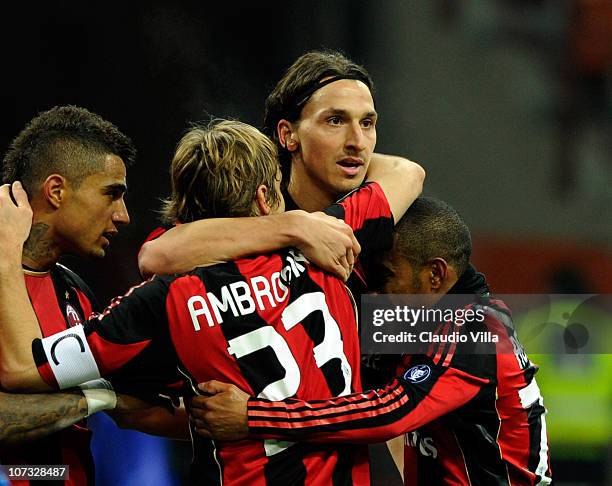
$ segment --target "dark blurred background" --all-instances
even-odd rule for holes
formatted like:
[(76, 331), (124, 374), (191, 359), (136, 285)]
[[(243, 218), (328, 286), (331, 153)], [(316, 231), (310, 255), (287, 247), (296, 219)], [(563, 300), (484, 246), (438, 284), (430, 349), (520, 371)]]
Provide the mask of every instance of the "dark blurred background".
[[(339, 49), (368, 68), (377, 85), (376, 102), (380, 116), (378, 151), (406, 156), (422, 163), (427, 170), (426, 193), (446, 200), (459, 210), (473, 230), (475, 261), (499, 293), (612, 293), (612, 28), (612, 0), (452, 0), (367, 2), (359, 0), (299, 2), (168, 2), (131, 3), (55, 1), (1, 7), (0, 32), (2, 70), (0, 146), (3, 150), (29, 119), (56, 104), (80, 104), (112, 121), (134, 140), (139, 152), (138, 163), (128, 172), (128, 201), (132, 222), (113, 243), (110, 257), (101, 262), (67, 262), (87, 280), (104, 302), (139, 280), (135, 255), (145, 235), (155, 226), (159, 199), (169, 193), (168, 164), (176, 142), (190, 121), (207, 120), (211, 116), (234, 117), (260, 127), (265, 97), (291, 62), (304, 51), (324, 47)], [(609, 354), (577, 357), (545, 357), (539, 381), (549, 410), (549, 432), (556, 484), (612, 484), (611, 453), (612, 366)], [(148, 484), (168, 484), (169, 478)]]

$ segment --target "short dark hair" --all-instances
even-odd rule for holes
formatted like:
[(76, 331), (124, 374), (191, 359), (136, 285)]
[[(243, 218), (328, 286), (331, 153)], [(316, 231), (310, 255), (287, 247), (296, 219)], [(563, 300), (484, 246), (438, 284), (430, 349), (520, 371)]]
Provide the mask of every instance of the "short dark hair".
[(444, 259), (455, 268), (457, 275), (461, 275), (467, 268), (471, 255), (472, 248), (470, 232), (466, 224), (457, 211), (444, 201), (430, 197), (419, 197), (412, 204), (396, 226), (394, 234), (394, 243), (392, 252), (407, 259), (416, 269), (420, 268), (433, 258), (439, 257)]
[(47, 111), (40, 113), (28, 123), (24, 129), (13, 139), (3, 160), (2, 181), (8, 184), (20, 179), (26, 189), (30, 192), (50, 174), (56, 172), (62, 174), (77, 186), (86, 177), (102, 169), (103, 155), (112, 154), (121, 157), (126, 166), (131, 165), (135, 158), (136, 151), (131, 140), (121, 132), (116, 126), (84, 108), (69, 105), (54, 107)]
[(263, 132), (274, 141), (278, 149), (285, 182), (288, 182), (288, 171), (291, 159), (291, 153), (282, 146), (278, 138), (277, 129), (278, 122), (283, 119), (293, 122), (299, 120), (303, 107), (310, 96), (314, 87), (327, 77), (341, 76), (362, 81), (369, 89), (373, 96), (374, 85), (370, 75), (364, 67), (353, 62), (340, 52), (331, 50), (321, 50), (308, 52), (299, 57), (286, 71), (266, 100), (263, 124)]

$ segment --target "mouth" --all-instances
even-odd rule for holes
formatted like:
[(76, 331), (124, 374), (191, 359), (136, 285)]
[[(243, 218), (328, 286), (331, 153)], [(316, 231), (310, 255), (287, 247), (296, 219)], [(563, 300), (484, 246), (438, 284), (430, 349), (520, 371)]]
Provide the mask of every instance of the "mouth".
[(110, 245), (110, 241), (115, 237), (116, 233), (112, 232), (105, 232), (101, 235), (103, 242), (103, 246), (105, 247), (109, 245)]
[(364, 165), (364, 161), (362, 159), (358, 158), (351, 157), (347, 157), (337, 162), (337, 164), (340, 168), (342, 172), (349, 176), (353, 176), (358, 174)]

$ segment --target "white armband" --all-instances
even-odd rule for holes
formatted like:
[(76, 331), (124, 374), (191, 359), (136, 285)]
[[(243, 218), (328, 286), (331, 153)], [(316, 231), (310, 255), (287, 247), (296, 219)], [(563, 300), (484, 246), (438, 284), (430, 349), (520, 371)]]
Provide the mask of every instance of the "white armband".
[(81, 390), (86, 399), (88, 410), (87, 417), (88, 417), (97, 412), (105, 410), (110, 410), (115, 408), (117, 401), (115, 393), (110, 382), (101, 378), (99, 379), (89, 381), (80, 385)]
[(42, 339), (41, 342), (50, 367), (55, 377), (60, 389), (70, 388), (85, 382), (99, 378), (100, 373), (85, 336), (84, 329), (80, 324), (58, 333)]

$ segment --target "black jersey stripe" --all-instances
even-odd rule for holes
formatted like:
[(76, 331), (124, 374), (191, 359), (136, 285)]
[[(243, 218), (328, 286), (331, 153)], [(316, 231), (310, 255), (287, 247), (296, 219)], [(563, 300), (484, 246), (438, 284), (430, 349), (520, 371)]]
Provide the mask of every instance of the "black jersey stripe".
[(529, 450), (528, 469), (535, 473), (540, 462), (542, 437), (542, 418), (546, 412), (539, 400), (531, 405), (527, 411), (528, 416), (527, 416), (529, 431)]
[(216, 447), (213, 441), (199, 436), (195, 431), (194, 427), (190, 423), (190, 432), (192, 440), (193, 454), (193, 459), (189, 469), (190, 484), (194, 485), (221, 486), (222, 484), (223, 466), (220, 462), (216, 460)]
[[(58, 265), (51, 270), (53, 287), (55, 292), (57, 304), (60, 307), (62, 316), (65, 322), (66, 328), (72, 327), (66, 314), (66, 304), (70, 304), (78, 312), (81, 319), (81, 323), (84, 323), (89, 316), (85, 312), (81, 305), (76, 292), (75, 283), (70, 281), (75, 279), (76, 276), (70, 274), (68, 268)], [(92, 296), (85, 284), (78, 278), (80, 286), (83, 286), (78, 288), (88, 297), (90, 301)], [(95, 301), (91, 301), (92, 305), (95, 305)]]
[[(383, 427), (397, 422), (408, 415), (424, 400), (437, 381), (437, 379), (433, 379), (419, 389), (409, 385), (404, 386), (403, 382), (397, 382), (388, 395), (392, 395), (393, 391), (402, 390), (392, 400), (370, 407), (354, 407), (358, 410), (349, 410), (338, 413), (331, 413), (307, 419), (287, 420), (286, 418), (281, 422), (293, 424), (292, 428), (287, 428), (284, 433), (289, 437), (293, 437), (344, 430), (354, 430)], [(264, 435), (273, 433), (278, 430), (274, 427), (267, 427), (263, 425), (256, 425), (258, 417), (249, 415), (249, 428), (251, 433)], [(300, 421), (306, 423), (313, 420), (325, 421), (319, 425), (307, 425), (299, 426)], [(282, 421), (271, 417), (263, 417), (263, 421), (269, 421), (270, 425)], [(393, 409), (396, 404), (403, 401), (403, 403)], [(343, 418), (353, 416), (352, 420)], [(338, 399), (343, 408), (342, 399)], [(362, 402), (367, 403), (368, 399)]]
[(268, 461), (264, 466), (264, 473), (266, 484), (271, 486), (283, 484), (289, 484), (297, 486), (304, 486), (306, 483), (306, 476), (307, 472), (304, 463), (305, 456), (310, 452), (308, 446), (293, 443), (290, 447), (279, 453), (268, 457)]
[(339, 448), (337, 452), (338, 460), (332, 476), (332, 486), (352, 486), (353, 482), (352, 479), (352, 466), (355, 461), (355, 454), (356, 452), (354, 448)]
[[(362, 404), (370, 404), (375, 395), (371, 392), (344, 399), (344, 398), (338, 400), (337, 407), (331, 409), (327, 407), (321, 409), (323, 413), (315, 415), (317, 419), (324, 419), (352, 415), (361, 415), (364, 413), (375, 412), (393, 405), (399, 401), (407, 399), (403, 385), (396, 381), (395, 385), (387, 388), (383, 396), (392, 398), (383, 402), (377, 402), (369, 406), (359, 406)], [(316, 403), (326, 404), (328, 401), (321, 400), (319, 401), (309, 401), (310, 406), (302, 406), (291, 409), (292, 417), (267, 415), (276, 411), (283, 411), (285, 408), (277, 408), (273, 406), (262, 405), (256, 405), (257, 402), (251, 402), (249, 409), (253, 411), (261, 411), (266, 413), (266, 415), (257, 416), (257, 420), (275, 421), (279, 421), (291, 423), (298, 423), (302, 421), (309, 421), (313, 419), (308, 416), (304, 417), (294, 416), (300, 412), (308, 412), (316, 410)]]

